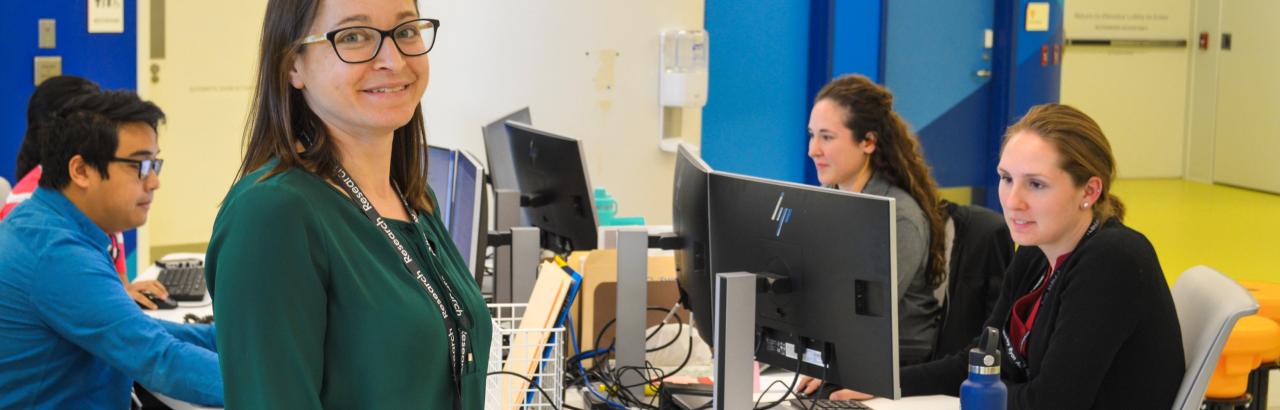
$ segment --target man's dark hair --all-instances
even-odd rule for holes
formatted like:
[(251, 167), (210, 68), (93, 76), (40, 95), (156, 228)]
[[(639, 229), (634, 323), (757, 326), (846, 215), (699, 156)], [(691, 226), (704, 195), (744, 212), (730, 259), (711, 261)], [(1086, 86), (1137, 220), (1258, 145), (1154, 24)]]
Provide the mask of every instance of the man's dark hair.
[(16, 159), (15, 179), (21, 179), (39, 164), (42, 143), (38, 137), (40, 128), (45, 121), (57, 113), (71, 99), (78, 96), (100, 92), (100, 87), (94, 82), (84, 78), (73, 76), (56, 76), (46, 80), (36, 87), (28, 102), (27, 119), (27, 128)]
[(114, 156), (119, 143), (118, 130), (122, 124), (138, 122), (147, 123), (154, 131), (164, 116), (162, 110), (153, 103), (141, 100), (135, 93), (127, 91), (107, 91), (74, 97), (55, 115), (47, 121), (41, 131), (42, 144), (40, 159), (43, 170), (39, 183), (41, 187), (57, 189), (64, 188), (70, 181), (68, 165), (71, 158), (79, 154), (87, 164), (95, 168), (105, 180), (108, 176), (107, 168)]

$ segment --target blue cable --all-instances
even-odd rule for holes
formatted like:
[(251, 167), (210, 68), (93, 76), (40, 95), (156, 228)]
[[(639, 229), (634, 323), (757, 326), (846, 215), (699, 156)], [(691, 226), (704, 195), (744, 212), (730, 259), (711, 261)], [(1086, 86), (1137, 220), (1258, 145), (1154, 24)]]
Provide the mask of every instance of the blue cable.
[[(609, 400), (598, 393), (591, 386), (588, 374), (578, 359), (577, 364), (583, 377), (584, 388), (592, 394), (598, 399), (604, 402), (614, 409), (626, 410), (626, 407), (618, 403)], [(566, 317), (567, 325), (570, 335), (569, 341), (571, 341), (575, 356), (581, 354), (576, 336), (573, 331), (574, 326), (571, 318)], [(589, 353), (589, 355), (581, 358), (593, 357), (609, 350), (610, 349), (597, 349)]]

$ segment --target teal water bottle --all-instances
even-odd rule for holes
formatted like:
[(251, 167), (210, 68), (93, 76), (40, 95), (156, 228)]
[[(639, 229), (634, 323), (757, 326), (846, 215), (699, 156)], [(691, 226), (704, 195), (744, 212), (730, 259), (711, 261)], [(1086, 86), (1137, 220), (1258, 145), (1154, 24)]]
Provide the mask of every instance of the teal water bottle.
[(596, 187), (593, 192), (595, 206), (597, 213), (598, 222), (600, 226), (615, 226), (634, 225), (641, 226), (645, 225), (644, 217), (628, 216), (617, 216), (619, 206), (615, 198), (610, 195), (605, 188), (600, 187)]
[(999, 331), (992, 327), (987, 327), (979, 346), (969, 350), (969, 375), (967, 380), (962, 383), (960, 391), (960, 410), (1005, 410), (1007, 406), (1007, 388), (1001, 380), (1001, 374), (1000, 370), (1001, 356), (998, 345), (999, 339)]
[(617, 201), (609, 194), (605, 188), (599, 187), (595, 187), (593, 194), (599, 225), (606, 226), (612, 225), (617, 212)]

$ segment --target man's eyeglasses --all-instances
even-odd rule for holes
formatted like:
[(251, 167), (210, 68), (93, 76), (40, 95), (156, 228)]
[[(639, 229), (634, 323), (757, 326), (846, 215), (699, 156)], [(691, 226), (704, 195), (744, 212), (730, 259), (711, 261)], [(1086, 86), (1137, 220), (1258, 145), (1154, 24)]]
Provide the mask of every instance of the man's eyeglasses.
[(386, 37), (391, 37), (398, 51), (405, 56), (419, 56), (427, 54), (433, 47), (436, 33), (440, 23), (438, 19), (419, 19), (402, 23), (389, 30), (381, 30), (373, 27), (363, 26), (346, 27), (320, 34), (315, 34), (305, 37), (300, 44), (305, 45), (327, 41), (331, 44), (340, 60), (352, 64), (364, 63), (373, 60), (378, 53)]
[(141, 179), (146, 179), (152, 172), (159, 177), (164, 160), (160, 159), (147, 159), (139, 160), (123, 158), (113, 158), (111, 162), (122, 162), (132, 164), (138, 167), (138, 177)]

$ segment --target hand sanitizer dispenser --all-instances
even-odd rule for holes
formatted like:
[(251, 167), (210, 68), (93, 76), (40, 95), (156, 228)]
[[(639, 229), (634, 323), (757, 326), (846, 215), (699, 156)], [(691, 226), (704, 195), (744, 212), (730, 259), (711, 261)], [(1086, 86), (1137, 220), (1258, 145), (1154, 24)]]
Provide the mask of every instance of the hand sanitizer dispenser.
[(677, 145), (683, 141), (682, 133), (684, 109), (701, 109), (707, 101), (708, 77), (709, 42), (707, 31), (702, 30), (680, 30), (661, 33), (659, 91), (660, 125), (660, 147), (666, 152), (676, 152)]

